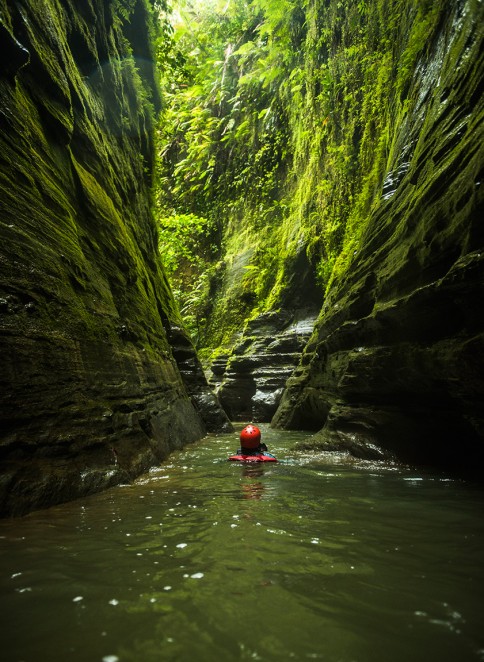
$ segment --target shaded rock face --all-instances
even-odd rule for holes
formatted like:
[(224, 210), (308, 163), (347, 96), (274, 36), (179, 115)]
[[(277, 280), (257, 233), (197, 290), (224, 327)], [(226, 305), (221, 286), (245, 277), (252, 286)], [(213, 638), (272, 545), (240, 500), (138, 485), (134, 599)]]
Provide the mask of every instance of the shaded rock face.
[(193, 405), (200, 415), (208, 432), (231, 432), (233, 427), (219, 401), (218, 397), (208, 386), (205, 375), (192, 343), (185, 330), (180, 327), (172, 326), (169, 332), (169, 338), (175, 360)]
[(318, 430), (314, 442), (319, 448), (342, 449), (364, 456), (386, 455), (463, 472), (474, 468), (481, 473), (484, 443), (484, 291), (483, 128), (482, 81), (483, 64), (482, 37), (482, 6), (455, 2), (427, 59), (419, 64), (409, 94), (412, 104), (403, 124), (395, 123), (394, 152), (378, 208), (373, 211), (358, 253), (354, 256), (344, 280), (333, 287), (322, 310), (315, 332), (290, 380), (272, 424), (276, 427)]
[(250, 322), (229, 356), (220, 357), (212, 366), (212, 377), (210, 381), (218, 393), (221, 404), (232, 420), (251, 420), (261, 422), (269, 422), (276, 410), (282, 395), (285, 384), (298, 362), (303, 348), (307, 342), (312, 331), (315, 320), (315, 316), (306, 316), (300, 319), (296, 319), (287, 312), (272, 312), (262, 314)]
[(152, 160), (152, 112), (159, 105), (149, 44), (149, 4), (142, 0), (132, 1), (130, 22), (115, 14), (116, 2), (20, 2), (0, 1), (0, 38), (7, 63), (0, 77), (0, 232), (0, 364), (0, 514), (22, 513), (90, 493), (131, 478), (167, 457), (169, 452), (206, 434), (205, 418), (211, 429), (228, 424), (205, 383), (199, 378), (195, 391), (190, 381), (188, 394), (167, 334), (178, 325), (173, 299), (158, 257), (157, 236), (150, 209)]

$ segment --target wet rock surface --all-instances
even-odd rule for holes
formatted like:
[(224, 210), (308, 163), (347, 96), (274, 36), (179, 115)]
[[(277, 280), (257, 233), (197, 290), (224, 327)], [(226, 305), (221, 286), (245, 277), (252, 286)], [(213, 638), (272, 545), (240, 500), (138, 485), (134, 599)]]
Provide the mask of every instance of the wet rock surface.
[(188, 393), (195, 408), (203, 421), (208, 432), (232, 432), (233, 427), (219, 401), (218, 397), (208, 384), (202, 367), (192, 343), (187, 333), (183, 328), (172, 326), (169, 333), (169, 338), (175, 360)]
[(167, 334), (177, 322), (174, 301), (158, 256), (156, 230), (150, 209), (153, 154), (153, 107), (159, 107), (150, 43), (148, 6), (140, 0), (129, 4), (129, 21), (114, 15), (114, 4), (96, 0), (88, 3), (2, 3), (0, 37), (11, 55), (0, 79), (0, 227), (2, 235), (0, 250), (0, 515), (16, 515), (90, 493), (129, 479), (163, 460), (173, 450), (204, 436), (208, 425), (213, 427), (226, 419), (200, 378), (194, 396), (191, 382), (185, 386)]
[(259, 316), (250, 322), (230, 355), (219, 357), (212, 367), (211, 385), (217, 390), (221, 404), (232, 420), (252, 420), (262, 422), (270, 421), (278, 406), (287, 379), (291, 374), (298, 362), (303, 348), (311, 335), (315, 320), (314, 316), (295, 317), (287, 312), (270, 312)]
[(408, 97), (413, 100), (404, 124), (395, 123), (394, 148), (379, 207), (372, 211), (359, 251), (355, 253), (344, 279), (331, 288), (312, 338), (290, 380), (272, 424), (276, 427), (317, 429), (313, 444), (333, 450), (342, 449), (364, 458), (380, 454), (461, 472), (479, 471), (484, 455), (484, 316), (482, 304), (484, 295), (483, 156), (482, 51), (477, 19), (466, 3), (457, 3), (414, 77)]

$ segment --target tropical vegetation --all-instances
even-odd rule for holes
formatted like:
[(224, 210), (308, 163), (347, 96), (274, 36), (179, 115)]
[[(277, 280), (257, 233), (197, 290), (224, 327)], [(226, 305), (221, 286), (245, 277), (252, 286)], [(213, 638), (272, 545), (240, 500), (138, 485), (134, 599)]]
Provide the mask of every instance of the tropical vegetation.
[(161, 12), (165, 26), (158, 48), (164, 106), (158, 132), (159, 157), (156, 190), (156, 210), (160, 231), (160, 248), (185, 320), (204, 355), (228, 345), (249, 317), (281, 307), (292, 263), (301, 254), (310, 265), (323, 295), (344, 277), (359, 244), (373, 206), (381, 199), (383, 183), (394, 148), (392, 126), (403, 119), (414, 100), (408, 95), (417, 60), (430, 45), (446, 2), (421, 0), (231, 0), (198, 2), (184, 0)]

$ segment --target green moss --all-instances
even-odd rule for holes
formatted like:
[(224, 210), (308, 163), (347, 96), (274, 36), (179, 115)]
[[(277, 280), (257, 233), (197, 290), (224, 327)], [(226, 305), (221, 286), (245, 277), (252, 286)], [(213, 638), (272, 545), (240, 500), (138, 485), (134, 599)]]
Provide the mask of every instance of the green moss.
[[(15, 80), (2, 82), (2, 103), (7, 110), (11, 134), (17, 136), (15, 143), (7, 141), (2, 149), (6, 164), (0, 179), (3, 230), (9, 238), (10, 252), (21, 265), (36, 265), (18, 280), (18, 288), (9, 287), (14, 297), (29, 296), (34, 299), (36, 314), (31, 320), (39, 320), (48, 327), (54, 317), (67, 335), (103, 339), (113, 343), (123, 343), (128, 338), (146, 348), (151, 342), (166, 350), (167, 346), (163, 325), (164, 321), (179, 322), (179, 317), (167, 279), (157, 258), (156, 232), (149, 205), (150, 149), (153, 103), (157, 91), (149, 91), (149, 78), (142, 78), (135, 61), (134, 48), (124, 33), (133, 36), (125, 15), (106, 33), (99, 24), (93, 31), (91, 6), (82, 12), (62, 8), (57, 2), (30, 3), (22, 47), (29, 50), (29, 62), (19, 72)], [(3, 2), (0, 9), (4, 24), (12, 31), (14, 23), (9, 9)], [(132, 3), (143, 21), (148, 8), (145, 2)], [(105, 67), (98, 50), (109, 52), (111, 65)], [(118, 335), (121, 328), (127, 328), (125, 339)], [(45, 39), (45, 25), (50, 29)]]
[[(181, 85), (166, 112), (161, 132), (162, 172), (161, 206), (182, 213), (203, 211), (203, 215), (220, 228), (218, 259), (224, 264), (225, 278), (207, 290), (205, 331), (201, 335), (202, 345), (212, 350), (230, 344), (236, 330), (258, 313), (281, 306), (297, 255), (305, 251), (323, 294), (342, 281), (360, 247), (372, 212), (380, 204), (384, 179), (403, 147), (395, 142), (396, 129), (415, 105), (411, 83), (419, 59), (427, 52), (445, 6), (443, 0), (432, 3), (421, 0), (377, 0), (349, 5), (335, 1), (310, 0), (303, 8), (292, 4), (283, 17), (272, 13), (271, 4), (258, 5), (259, 15), (235, 15), (220, 28), (218, 24), (206, 59), (191, 56), (201, 32), (190, 38), (186, 32), (174, 48), (184, 59), (177, 83)], [(200, 31), (205, 33), (216, 19), (204, 13), (199, 19)], [(227, 42), (237, 42), (239, 49), (227, 58)], [(264, 73), (272, 66), (270, 78)]]

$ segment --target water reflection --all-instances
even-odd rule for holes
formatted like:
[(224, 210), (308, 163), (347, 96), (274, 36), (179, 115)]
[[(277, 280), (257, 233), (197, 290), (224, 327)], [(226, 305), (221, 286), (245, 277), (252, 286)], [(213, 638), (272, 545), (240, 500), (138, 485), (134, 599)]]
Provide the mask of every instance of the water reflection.
[(225, 662), (321, 659), (330, 662), (476, 662), (484, 660), (484, 640), (481, 623), (484, 582), (482, 551), (484, 545), (483, 498), (481, 490), (471, 485), (374, 463), (328, 462), (328, 458), (298, 454), (289, 448), (298, 435), (267, 430), (263, 433), (280, 461), (275, 465), (244, 465), (226, 461), (233, 445), (233, 435), (215, 435), (174, 455), (170, 461), (133, 483), (84, 500), (0, 524), (0, 617), (3, 625), (2, 658), (6, 662), (79, 662), (108, 660), (154, 662), (210, 662), (220, 658)]
[(264, 474), (264, 467), (261, 465), (244, 465), (242, 471), (242, 476), (246, 479), (242, 483), (242, 497), (247, 500), (256, 499), (258, 500), (262, 498), (265, 488), (264, 483), (257, 479), (261, 478)]

